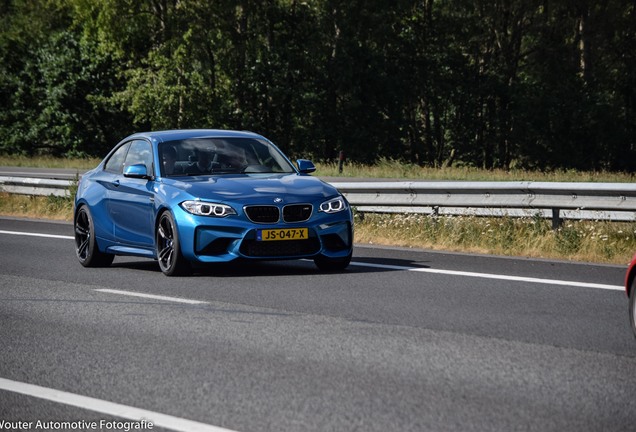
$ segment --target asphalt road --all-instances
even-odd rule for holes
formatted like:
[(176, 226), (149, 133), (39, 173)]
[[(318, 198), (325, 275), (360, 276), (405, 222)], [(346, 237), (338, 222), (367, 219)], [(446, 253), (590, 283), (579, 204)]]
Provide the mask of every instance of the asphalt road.
[(629, 330), (626, 295), (620, 290), (625, 267), (431, 252), (391, 248), (356, 247), (351, 268), (338, 274), (321, 274), (310, 261), (225, 265), (185, 278), (165, 278), (154, 261), (118, 257), (109, 269), (84, 269), (74, 257), (72, 225), (0, 218), (0, 431), (4, 421), (32, 423), (26, 430), (36, 430), (37, 422), (64, 422), (52, 426), (85, 426), (84, 430), (125, 430), (124, 419), (141, 418), (154, 422), (154, 430), (331, 431), (636, 431), (636, 341)]

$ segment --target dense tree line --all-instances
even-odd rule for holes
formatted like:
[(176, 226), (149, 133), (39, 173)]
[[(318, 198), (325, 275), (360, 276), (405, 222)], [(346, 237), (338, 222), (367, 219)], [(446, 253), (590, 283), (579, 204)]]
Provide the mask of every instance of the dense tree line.
[(102, 156), (119, 138), (138, 130), (177, 128), (228, 128), (253, 130), (269, 137), (289, 154), (331, 160), (342, 149), (351, 160), (370, 163), (379, 158), (394, 158), (429, 166), (464, 165), (492, 168), (631, 170), (636, 167), (636, 0), (366, 0), (0, 0), (0, 153)]

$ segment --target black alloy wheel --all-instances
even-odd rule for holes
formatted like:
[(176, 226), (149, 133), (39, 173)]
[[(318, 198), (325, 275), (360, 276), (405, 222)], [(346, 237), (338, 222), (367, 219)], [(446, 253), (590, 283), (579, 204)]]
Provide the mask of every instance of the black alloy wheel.
[(172, 215), (169, 211), (165, 211), (160, 217), (156, 232), (156, 254), (161, 271), (168, 276), (184, 275), (190, 272), (190, 265), (181, 253), (178, 232)]
[(99, 249), (96, 241), (95, 232), (92, 216), (88, 207), (84, 205), (77, 210), (74, 222), (75, 242), (77, 258), (84, 267), (102, 267), (109, 266), (113, 261), (114, 255), (101, 252)]
[(631, 284), (629, 303), (629, 309), (630, 323), (631, 329), (635, 338), (636, 338), (636, 279), (635, 277)]

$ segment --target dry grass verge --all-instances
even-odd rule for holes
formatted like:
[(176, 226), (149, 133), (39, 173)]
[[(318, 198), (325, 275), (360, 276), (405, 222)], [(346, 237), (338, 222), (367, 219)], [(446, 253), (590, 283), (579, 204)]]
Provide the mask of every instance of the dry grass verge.
[(5, 216), (23, 217), (27, 218), (72, 221), (73, 201), (69, 198), (50, 196), (46, 197), (42, 196), (32, 196), (8, 194), (9, 193), (0, 193), (0, 215)]
[(318, 176), (329, 177), (380, 178), (392, 179), (436, 181), (434, 180), (471, 181), (531, 181), (554, 182), (606, 182), (631, 183), (636, 181), (635, 173), (609, 172), (604, 171), (596, 172), (588, 172), (569, 170), (557, 170), (548, 172), (520, 170), (488, 170), (472, 167), (447, 167), (443, 168), (423, 167), (416, 164), (411, 164), (389, 159), (381, 159), (373, 165), (365, 165), (354, 162), (345, 162), (341, 174), (337, 163), (316, 163)]
[(566, 221), (560, 229), (555, 231), (551, 229), (551, 221), (540, 218), (514, 218), (510, 217), (498, 218), (474, 217), (435, 217), (416, 215), (365, 214), (363, 218), (358, 215), (356, 223), (356, 242), (361, 243), (415, 247), (428, 249), (529, 257), (617, 264), (623, 265), (628, 263), (636, 250), (636, 223), (630, 223), (599, 221)]
[(24, 167), (45, 168), (56, 168), (69, 169), (88, 170), (97, 166), (101, 160), (97, 158), (86, 158), (82, 159), (76, 158), (57, 158), (49, 156), (37, 156), (33, 157), (0, 155), (0, 166)]

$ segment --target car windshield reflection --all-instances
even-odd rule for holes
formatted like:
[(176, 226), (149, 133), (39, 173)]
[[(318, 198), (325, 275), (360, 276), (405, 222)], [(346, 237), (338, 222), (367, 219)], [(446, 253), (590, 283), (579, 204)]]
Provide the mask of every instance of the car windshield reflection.
[(273, 146), (266, 141), (248, 138), (197, 138), (184, 140), (167, 141), (160, 144), (159, 151), (162, 163), (161, 168), (161, 174), (165, 177), (218, 175), (231, 174), (276, 174), (295, 173), (294, 168), (286, 158)]

